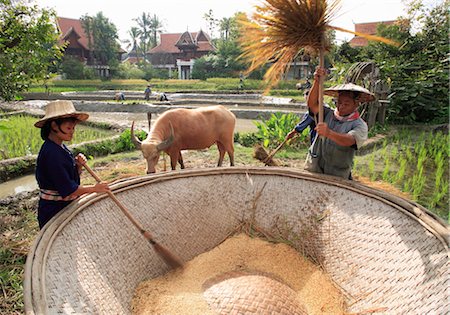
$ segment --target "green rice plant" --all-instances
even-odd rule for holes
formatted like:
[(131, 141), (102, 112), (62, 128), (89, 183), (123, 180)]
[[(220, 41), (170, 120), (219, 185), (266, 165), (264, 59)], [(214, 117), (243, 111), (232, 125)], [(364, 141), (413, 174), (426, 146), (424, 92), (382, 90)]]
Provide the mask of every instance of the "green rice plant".
[(435, 190), (439, 190), (441, 183), (445, 171), (444, 166), (445, 161), (442, 157), (442, 153), (440, 152), (436, 155), (435, 160), (436, 171), (435, 174)]
[(403, 189), (402, 190), (406, 192), (409, 192), (410, 191), (411, 183), (412, 179), (410, 178), (409, 178), (404, 182), (403, 187)]
[(423, 189), (425, 185), (426, 177), (423, 176), (423, 172), (424, 170), (422, 165), (418, 170), (413, 176), (411, 185), (412, 193), (413, 198), (416, 200), (420, 197)]
[(377, 178), (377, 173), (375, 171), (375, 153), (373, 152), (370, 157), (368, 165), (369, 170), (370, 178), (371, 181), (375, 181)]
[(392, 145), (394, 146), (391, 146), (391, 155), (395, 161), (398, 157), (398, 149), (396, 145)]
[[(3, 154), (0, 155), (0, 160), (29, 155), (36, 154), (38, 153), (43, 142), (40, 135), (40, 129), (36, 128), (33, 126), (37, 119), (30, 116), (12, 116), (2, 122), (6, 129), (0, 133), (0, 142), (2, 145)], [(76, 131), (73, 139), (69, 144), (79, 143), (91, 140), (100, 139), (113, 135), (112, 131), (85, 126), (81, 124), (76, 127)]]
[(402, 156), (401, 155), (400, 166), (394, 178), (394, 183), (396, 183), (398, 184), (402, 182), (406, 172), (407, 164), (408, 161)]
[(385, 157), (384, 162), (384, 168), (382, 173), (382, 177), (383, 181), (389, 182), (390, 180), (390, 161), (389, 157)]
[(405, 155), (407, 159), (408, 162), (411, 163), (413, 161), (414, 157), (412, 152), (408, 146), (406, 146), (405, 149)]

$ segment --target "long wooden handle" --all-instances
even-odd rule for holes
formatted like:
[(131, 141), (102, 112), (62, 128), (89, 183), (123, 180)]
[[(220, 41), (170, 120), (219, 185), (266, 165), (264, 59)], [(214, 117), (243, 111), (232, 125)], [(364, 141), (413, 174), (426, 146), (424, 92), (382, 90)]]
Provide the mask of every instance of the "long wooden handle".
[(270, 161), (273, 157), (286, 143), (289, 139), (287, 137), (283, 140), (284, 141), (277, 146), (279, 147), (277, 147), (268, 155), (266, 159), (264, 159), (264, 162), (266, 162)]
[[(107, 192), (110, 197), (117, 205), (122, 211), (125, 215), (138, 230), (151, 242), (153, 242), (153, 236), (147, 231), (139, 224), (125, 207), (116, 197), (111, 191)], [(93, 170), (86, 164), (84, 164), (85, 169), (90, 173), (95, 180), (100, 184), (101, 180)]]
[[(319, 105), (318, 112), (319, 110), (318, 115), (319, 123), (323, 122), (324, 116), (323, 106), (324, 90), (324, 77), (320, 75), (319, 80), (319, 84), (318, 103), (318, 107)], [(319, 68), (323, 69), (325, 65), (324, 60), (325, 52), (323, 48), (319, 50)]]

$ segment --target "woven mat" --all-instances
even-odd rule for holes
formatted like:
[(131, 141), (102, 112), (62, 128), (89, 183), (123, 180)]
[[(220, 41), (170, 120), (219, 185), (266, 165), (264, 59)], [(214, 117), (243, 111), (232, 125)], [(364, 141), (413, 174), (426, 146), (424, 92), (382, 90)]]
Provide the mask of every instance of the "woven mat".
[(291, 315), (302, 315), (307, 314), (306, 308), (302, 304), (297, 298), (296, 292), (286, 285), (266, 275), (242, 273), (243, 272), (233, 272), (221, 276), (210, 283), (204, 292), (204, 296), (210, 307), (219, 314), (227, 314), (231, 315), (238, 314), (268, 314)]

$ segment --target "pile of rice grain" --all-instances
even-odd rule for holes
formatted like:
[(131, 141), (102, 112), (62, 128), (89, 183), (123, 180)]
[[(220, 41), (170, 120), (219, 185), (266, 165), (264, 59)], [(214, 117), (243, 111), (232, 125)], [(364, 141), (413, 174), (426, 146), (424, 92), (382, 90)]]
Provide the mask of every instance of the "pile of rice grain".
[(138, 286), (132, 301), (132, 314), (217, 314), (208, 305), (203, 295), (205, 282), (221, 275), (235, 271), (254, 272), (269, 274), (295, 291), (299, 302), (305, 306), (309, 314), (344, 314), (344, 302), (343, 297), (339, 291), (332, 283), (326, 274), (288, 245), (279, 243), (275, 244), (241, 234), (230, 238), (215, 248), (196, 257), (185, 264), (184, 268), (172, 271), (161, 277), (143, 282)]

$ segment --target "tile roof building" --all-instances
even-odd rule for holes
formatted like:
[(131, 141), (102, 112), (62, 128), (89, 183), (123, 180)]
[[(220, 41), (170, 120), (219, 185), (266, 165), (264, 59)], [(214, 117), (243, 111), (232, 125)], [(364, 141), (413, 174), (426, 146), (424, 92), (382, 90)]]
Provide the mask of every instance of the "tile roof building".
[(161, 34), (159, 45), (151, 49), (148, 53), (149, 59), (154, 68), (167, 69), (170, 77), (173, 70), (178, 70), (178, 79), (190, 79), (193, 66), (196, 59), (215, 51), (215, 49), (208, 35), (201, 30), (198, 32), (190, 32), (166, 34)]
[[(391, 25), (396, 23), (396, 21), (378, 21), (380, 22), (360, 23), (355, 23), (355, 32), (363, 33), (371, 35), (376, 35), (378, 25), (382, 24)], [(367, 46), (368, 44), (368, 40), (364, 38), (359, 36), (355, 36), (355, 37), (351, 39), (349, 43), (351, 47), (360, 47)]]
[[(88, 37), (82, 25), (81, 20), (77, 19), (58, 17), (57, 20), (57, 25), (60, 32), (59, 43), (61, 46), (65, 43), (64, 55), (73, 57), (81, 61), (87, 66), (94, 68), (99, 76), (109, 76), (109, 66), (102, 63), (100, 60), (96, 59), (94, 51), (90, 49)], [(120, 55), (124, 53), (124, 52), (121, 48), (118, 53), (118, 58), (120, 61)]]

